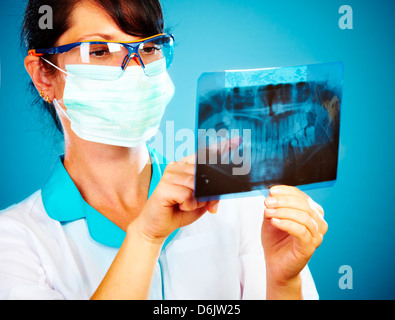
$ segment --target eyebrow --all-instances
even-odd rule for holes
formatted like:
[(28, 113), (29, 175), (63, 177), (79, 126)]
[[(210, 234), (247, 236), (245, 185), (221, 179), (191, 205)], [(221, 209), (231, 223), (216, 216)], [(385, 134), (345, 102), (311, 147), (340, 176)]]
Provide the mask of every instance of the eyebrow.
[(89, 39), (91, 39), (99, 37), (105, 40), (110, 40), (108, 41), (114, 40), (114, 37), (108, 34), (98, 33), (93, 34), (85, 35), (79, 38), (76, 42), (80, 42)]

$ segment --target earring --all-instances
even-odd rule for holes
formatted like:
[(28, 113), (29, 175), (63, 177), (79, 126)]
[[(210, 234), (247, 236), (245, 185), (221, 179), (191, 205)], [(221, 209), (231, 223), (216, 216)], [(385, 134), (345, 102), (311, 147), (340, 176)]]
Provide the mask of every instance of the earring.
[[(48, 94), (45, 99), (46, 102), (50, 104), (52, 104), (52, 101), (50, 101)], [(41, 91), (39, 93), (42, 98), (44, 98), (44, 93), (45, 92)]]

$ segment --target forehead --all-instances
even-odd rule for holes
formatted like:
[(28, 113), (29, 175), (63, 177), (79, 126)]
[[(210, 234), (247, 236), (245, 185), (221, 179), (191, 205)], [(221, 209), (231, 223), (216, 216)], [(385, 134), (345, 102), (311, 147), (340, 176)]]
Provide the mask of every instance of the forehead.
[(78, 3), (73, 10), (70, 17), (69, 28), (58, 40), (58, 45), (60, 45), (87, 40), (107, 40), (124, 42), (138, 40), (139, 38), (127, 34), (122, 31), (115, 22), (104, 9), (88, 1), (84, 1)]

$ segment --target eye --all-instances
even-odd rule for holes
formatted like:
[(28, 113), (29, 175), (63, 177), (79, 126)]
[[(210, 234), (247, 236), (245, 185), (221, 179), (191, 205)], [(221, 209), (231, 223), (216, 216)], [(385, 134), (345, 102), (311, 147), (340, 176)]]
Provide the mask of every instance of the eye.
[(111, 54), (112, 51), (110, 50), (111, 48), (107, 45), (109, 44), (90, 44), (89, 47), (89, 55), (92, 57), (96, 57), (98, 58)]
[(155, 54), (157, 52), (161, 51), (161, 46), (157, 45), (146, 45), (148, 46), (144, 46), (141, 50), (142, 53), (145, 54)]
[(107, 54), (109, 54), (109, 50), (107, 49), (101, 49), (93, 51), (92, 52), (91, 50), (90, 55), (97, 57), (101, 57)]

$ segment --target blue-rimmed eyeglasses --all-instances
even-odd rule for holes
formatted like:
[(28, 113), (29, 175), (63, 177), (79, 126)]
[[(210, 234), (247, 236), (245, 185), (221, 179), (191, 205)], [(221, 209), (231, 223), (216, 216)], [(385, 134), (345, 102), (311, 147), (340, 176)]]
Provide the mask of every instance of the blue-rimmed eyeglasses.
[[(59, 68), (67, 71), (67, 66), (80, 65), (95, 65), (112, 67), (111, 78), (106, 80), (114, 80), (120, 77), (132, 60), (141, 66), (147, 76), (154, 76), (167, 70), (172, 63), (174, 54), (174, 36), (170, 34), (160, 34), (136, 41), (126, 42), (125, 43), (112, 41), (83, 41), (45, 49), (35, 49), (29, 50), (28, 54), (35, 56), (43, 56), (49, 54), (59, 54), (57, 62)], [(153, 62), (156, 67), (149, 67)], [(84, 76), (82, 73), (78, 76)]]

